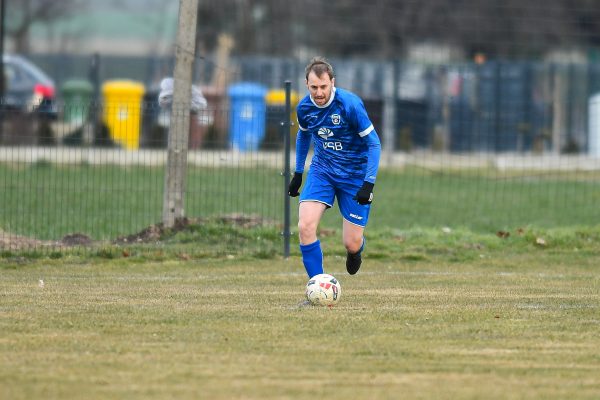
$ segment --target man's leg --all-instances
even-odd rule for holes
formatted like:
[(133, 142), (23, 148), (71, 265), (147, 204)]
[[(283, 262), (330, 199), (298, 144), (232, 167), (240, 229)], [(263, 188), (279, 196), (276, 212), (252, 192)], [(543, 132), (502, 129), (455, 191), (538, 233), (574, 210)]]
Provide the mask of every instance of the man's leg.
[(365, 244), (364, 231), (369, 219), (371, 205), (362, 205), (357, 202), (355, 198), (357, 192), (361, 187), (363, 183), (362, 179), (351, 179), (344, 180), (337, 185), (336, 194), (340, 210), (343, 217), (343, 242), (347, 252), (346, 266), (349, 274), (353, 275), (357, 273), (362, 263), (362, 253)]
[(352, 223), (344, 219), (343, 222), (343, 239), (344, 245), (347, 251), (347, 256), (346, 265), (348, 273), (352, 275), (356, 274), (361, 266), (362, 260), (361, 254), (364, 248), (365, 243), (364, 232), (364, 227)]
[(326, 205), (322, 203), (314, 201), (301, 201), (299, 207), (299, 220), (298, 224), (300, 245), (300, 249), (302, 253), (303, 263), (309, 278), (319, 274), (323, 273), (323, 255), (320, 242), (317, 238), (316, 232), (321, 218), (326, 209)]

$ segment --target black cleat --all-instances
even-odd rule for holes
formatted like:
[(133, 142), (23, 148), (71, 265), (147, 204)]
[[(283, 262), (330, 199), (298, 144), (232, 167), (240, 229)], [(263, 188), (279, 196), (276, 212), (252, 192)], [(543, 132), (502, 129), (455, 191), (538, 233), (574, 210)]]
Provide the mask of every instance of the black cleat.
[(361, 253), (359, 252), (354, 254), (350, 253), (347, 253), (346, 266), (347, 270), (350, 275), (353, 275), (357, 273), (360, 268), (362, 262)]

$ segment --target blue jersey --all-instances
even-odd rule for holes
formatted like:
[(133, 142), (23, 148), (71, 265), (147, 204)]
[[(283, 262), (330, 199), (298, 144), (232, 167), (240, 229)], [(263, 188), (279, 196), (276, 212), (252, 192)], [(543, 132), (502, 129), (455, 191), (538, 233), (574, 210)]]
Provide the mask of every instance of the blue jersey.
[[(379, 158), (380, 144), (379, 140), (361, 99), (356, 95), (346, 90), (334, 87), (329, 102), (323, 106), (317, 106), (309, 95), (305, 96), (297, 106), (297, 115), (299, 127), (299, 138), (297, 146), (303, 147), (305, 135), (311, 135), (314, 146), (314, 153), (311, 164), (311, 168), (343, 178), (347, 177), (360, 178), (371, 182), (375, 182)], [(302, 172), (308, 150), (308, 146), (297, 150), (296, 171)]]

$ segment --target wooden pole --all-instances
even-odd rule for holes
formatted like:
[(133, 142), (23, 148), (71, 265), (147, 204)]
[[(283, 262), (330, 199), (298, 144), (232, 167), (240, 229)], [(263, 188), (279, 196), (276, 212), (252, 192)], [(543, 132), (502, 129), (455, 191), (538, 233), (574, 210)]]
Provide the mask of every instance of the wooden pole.
[(5, 0), (0, 0), (0, 143), (4, 134), (3, 130), (4, 122), (4, 100), (7, 83), (5, 80), (4, 55), (4, 47), (5, 25), (6, 18), (5, 17), (6, 6), (5, 5)]
[(163, 200), (163, 225), (168, 228), (173, 227), (176, 221), (184, 217), (184, 199), (186, 187), (186, 178), (190, 113), (192, 77), (192, 69), (195, 56), (198, 0), (180, 0), (179, 21), (176, 45), (176, 56), (174, 72), (174, 88), (168, 142), (167, 164)]

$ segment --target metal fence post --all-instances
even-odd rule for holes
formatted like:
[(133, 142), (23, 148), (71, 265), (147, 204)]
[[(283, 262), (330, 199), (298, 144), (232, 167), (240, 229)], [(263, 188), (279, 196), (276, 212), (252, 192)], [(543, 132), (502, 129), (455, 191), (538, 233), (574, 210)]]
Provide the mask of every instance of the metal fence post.
[(281, 127), (284, 143), (284, 170), (283, 174), (284, 180), (284, 188), (283, 192), (284, 200), (284, 228), (283, 232), (284, 240), (284, 257), (288, 258), (290, 254), (290, 239), (291, 235), (290, 228), (290, 198), (288, 194), (288, 185), (290, 177), (290, 153), (291, 149), (290, 138), (290, 129), (291, 123), (290, 119), (291, 111), (291, 81), (287, 80), (285, 82), (285, 106), (284, 117), (281, 123)]

